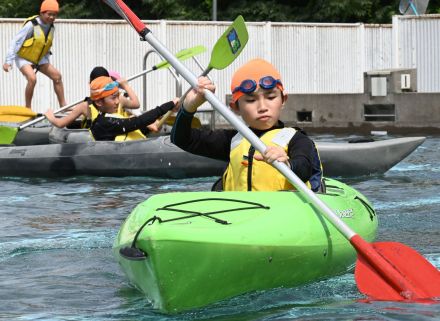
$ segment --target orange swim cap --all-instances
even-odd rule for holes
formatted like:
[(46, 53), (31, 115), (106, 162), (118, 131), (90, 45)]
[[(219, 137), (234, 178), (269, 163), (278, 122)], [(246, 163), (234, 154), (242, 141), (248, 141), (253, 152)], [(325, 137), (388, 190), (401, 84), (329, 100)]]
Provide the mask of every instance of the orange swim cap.
[[(274, 66), (265, 60), (257, 58), (249, 61), (238, 69), (234, 74), (232, 78), (231, 85), (232, 98), (231, 103), (235, 103), (244, 93), (240, 91), (233, 91), (238, 87), (239, 87), (244, 80), (254, 80), (258, 86), (260, 79), (266, 76), (272, 76), (276, 80), (281, 81), (281, 77), (280, 73), (276, 70)], [(284, 89), (281, 83), (278, 83), (276, 86), (280, 89), (283, 95)]]
[(112, 95), (119, 90), (119, 84), (115, 81), (113, 81), (111, 77), (102, 76), (93, 80), (90, 84), (90, 96), (93, 101), (95, 101), (109, 96)]
[(40, 8), (40, 12), (50, 11), (59, 12), (59, 5), (57, 1), (55, 0), (44, 0), (42, 3)]

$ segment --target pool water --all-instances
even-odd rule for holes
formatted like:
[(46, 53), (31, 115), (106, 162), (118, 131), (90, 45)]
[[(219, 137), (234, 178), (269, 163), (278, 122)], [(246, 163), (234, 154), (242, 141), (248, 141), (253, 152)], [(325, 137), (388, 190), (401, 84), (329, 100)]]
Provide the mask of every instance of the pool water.
[[(390, 302), (363, 302), (352, 273), (296, 288), (284, 288), (246, 294), (199, 309), (176, 315), (166, 315), (154, 310), (144, 296), (130, 285), (112, 255), (111, 246), (121, 223), (136, 205), (154, 194), (178, 191), (196, 191), (209, 190), (216, 178), (177, 180), (164, 180), (134, 177), (126, 178), (77, 177), (64, 179), (1, 178), (0, 213), (0, 320), (225, 320), (418, 320), (440, 320), (440, 304), (410, 304)], [(430, 137), (414, 153), (383, 175), (357, 177), (342, 180), (363, 193), (374, 205), (379, 217), (378, 241), (389, 240), (401, 242), (412, 247), (427, 257), (436, 267), (440, 267), (440, 164), (439, 159), (440, 137)]]

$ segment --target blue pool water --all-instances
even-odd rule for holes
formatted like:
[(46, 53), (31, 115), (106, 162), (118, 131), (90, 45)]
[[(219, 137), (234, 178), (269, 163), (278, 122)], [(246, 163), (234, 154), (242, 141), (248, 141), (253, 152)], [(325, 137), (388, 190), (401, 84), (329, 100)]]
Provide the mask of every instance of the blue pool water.
[[(197, 191), (209, 189), (215, 178), (192, 179), (175, 181), (144, 178), (111, 178), (78, 177), (58, 180), (50, 179), (1, 178), (0, 211), (0, 320), (218, 320), (387, 320), (440, 320), (440, 304), (429, 305), (382, 302), (360, 303), (363, 296), (358, 292), (352, 273), (293, 289), (279, 289), (247, 294), (200, 309), (177, 315), (169, 316), (157, 312), (143, 296), (129, 284), (112, 256), (111, 246), (121, 223), (135, 206), (153, 194), (177, 191)], [(380, 222), (378, 240), (392, 240), (407, 244), (426, 256), (435, 266), (440, 267), (440, 166), (439, 158), (440, 137), (431, 137), (410, 156), (383, 175), (352, 178), (343, 180), (364, 193), (376, 207)]]

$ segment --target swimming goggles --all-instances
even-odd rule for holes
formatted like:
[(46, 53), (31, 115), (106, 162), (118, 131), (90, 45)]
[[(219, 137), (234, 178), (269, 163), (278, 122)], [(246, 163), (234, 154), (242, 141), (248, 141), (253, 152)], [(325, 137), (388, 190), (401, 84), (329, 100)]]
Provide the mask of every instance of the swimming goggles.
[(110, 91), (117, 87), (119, 88), (119, 83), (116, 81), (114, 81), (107, 84), (102, 88), (94, 90), (91, 92), (94, 94), (100, 93), (106, 91)]
[[(255, 91), (257, 87), (257, 84), (255, 80), (251, 79), (246, 79), (241, 82), (240, 86), (236, 87), (232, 92), (233, 93), (239, 91), (246, 94), (251, 93)], [(260, 88), (265, 89), (271, 89), (275, 88), (278, 84), (282, 87), (283, 87), (282, 82), (278, 79), (276, 79), (271, 76), (265, 76), (260, 79), (258, 85), (259, 83)]]

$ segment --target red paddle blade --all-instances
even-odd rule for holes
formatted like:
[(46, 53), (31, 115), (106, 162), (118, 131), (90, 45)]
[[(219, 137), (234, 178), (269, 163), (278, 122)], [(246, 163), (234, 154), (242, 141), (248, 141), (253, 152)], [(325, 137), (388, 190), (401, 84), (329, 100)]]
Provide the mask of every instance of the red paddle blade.
[(395, 242), (376, 242), (368, 245), (386, 262), (376, 262), (372, 260), (369, 254), (362, 251), (358, 251), (358, 258), (355, 271), (355, 277), (359, 291), (371, 298), (377, 300), (396, 301), (407, 300), (414, 301), (424, 299), (429, 299), (440, 298), (440, 271), (415, 250), (403, 244)]

